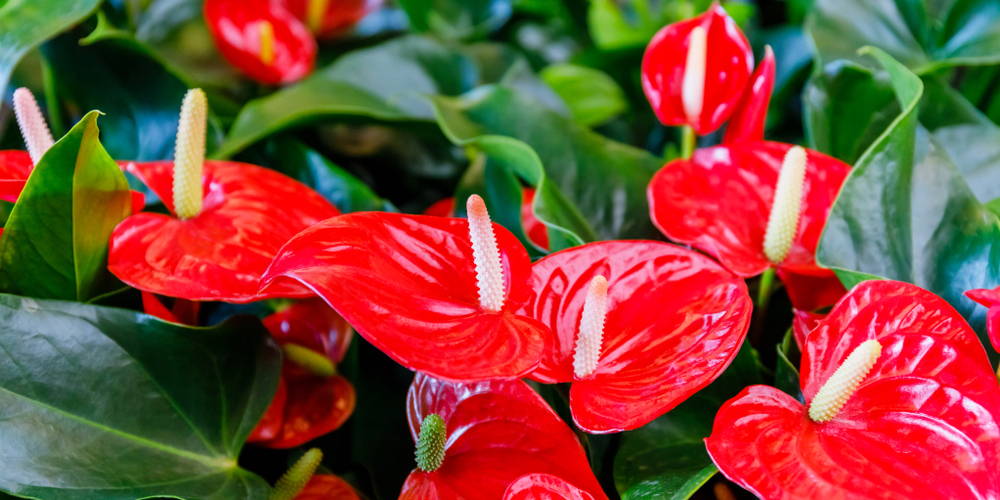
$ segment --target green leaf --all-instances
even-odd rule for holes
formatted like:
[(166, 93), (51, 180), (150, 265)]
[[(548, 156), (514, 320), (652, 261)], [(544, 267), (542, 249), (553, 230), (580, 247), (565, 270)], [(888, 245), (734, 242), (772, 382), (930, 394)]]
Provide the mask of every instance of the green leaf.
[(6, 443), (0, 457), (0, 489), (17, 495), (45, 500), (128, 500), (163, 496), (218, 500), (267, 499), (270, 488), (262, 479), (238, 467), (236, 461), (241, 447), (268, 406), (278, 385), (281, 357), (261, 322), (249, 316), (236, 317), (214, 328), (191, 328), (164, 322), (137, 312), (75, 303), (0, 295), (0, 409), (0, 442)]
[(511, 0), (398, 0), (409, 17), (412, 27), (421, 32), (431, 31), (445, 40), (457, 40), (484, 36), (501, 27), (511, 17), (512, 9)]
[(435, 117), (425, 95), (458, 95), (472, 89), (478, 82), (477, 67), (464, 55), (428, 38), (413, 35), (396, 39), (368, 49), (354, 51), (300, 82), (247, 104), (236, 118), (229, 135), (213, 156), (217, 158), (226, 158), (264, 137), (286, 129), (327, 119), (352, 117), (394, 122), (431, 121)]
[(556, 91), (569, 107), (576, 122), (586, 126), (593, 126), (603, 123), (627, 110), (628, 103), (623, 91), (613, 79), (602, 71), (572, 64), (558, 64), (546, 67), (540, 74), (543, 80)]
[(795, 364), (791, 359), (799, 359), (799, 354), (793, 335), (791, 327), (787, 332), (782, 342), (776, 345), (777, 355), (777, 363), (775, 371), (775, 387), (792, 396), (804, 403), (804, 398), (801, 392), (800, 379), (799, 372)]
[(745, 342), (732, 363), (718, 379), (666, 414), (637, 430), (624, 433), (619, 451), (615, 458), (614, 471), (615, 485), (623, 500), (684, 500), (690, 497), (718, 471), (706, 451), (703, 439), (711, 434), (715, 414), (722, 404), (739, 394), (744, 387), (761, 382), (755, 354), (749, 343)]
[(269, 166), (311, 187), (333, 204), (343, 213), (362, 211), (398, 211), (389, 201), (381, 198), (369, 187), (345, 170), (326, 158), (318, 152), (306, 146), (299, 141), (289, 137), (280, 137), (272, 141), (268, 146), (268, 154), (271, 159)]
[(964, 296), (965, 291), (975, 288), (994, 288), (1000, 284), (1000, 263), (995, 256), (1000, 249), (1000, 219), (979, 202), (938, 140), (919, 125), (918, 103), (924, 90), (922, 81), (883, 51), (871, 47), (866, 51), (876, 58), (888, 71), (903, 112), (857, 162), (846, 180), (832, 209), (817, 251), (817, 260), (824, 266), (833, 268), (848, 287), (856, 280), (845, 279), (845, 272), (863, 273), (916, 284), (944, 298), (967, 319), (985, 341), (985, 310)]
[(813, 13), (806, 20), (806, 28), (818, 52), (821, 65), (843, 58), (869, 65), (856, 51), (868, 45), (879, 47), (895, 59), (918, 74), (929, 73), (939, 68), (960, 65), (994, 64), (1000, 61), (1000, 11), (993, 0), (958, 0), (950, 4), (923, 0), (816, 0)]
[(655, 238), (658, 234), (650, 221), (645, 191), (651, 176), (663, 165), (663, 160), (633, 147), (607, 139), (545, 108), (532, 99), (510, 89), (494, 86), (480, 88), (460, 98), (434, 98), (439, 124), (446, 135), (458, 144), (473, 144), (493, 159), (503, 161), (524, 180), (538, 189), (533, 208), (536, 216), (550, 228), (550, 248), (554, 251), (574, 244), (601, 239)]
[(7, 0), (0, 8), (0, 84), (0, 95), (4, 94), (12, 72), (17, 64), (26, 53), (48, 39), (69, 28), (88, 16), (101, 4), (101, 0), (48, 0), (43, 2), (36, 0)]
[(85, 301), (110, 290), (115, 281), (106, 268), (109, 237), (115, 226), (131, 213), (131, 196), (125, 176), (98, 141), (97, 111), (91, 111), (46, 153), (32, 172), (8, 220), (0, 242), (0, 290), (30, 297)]

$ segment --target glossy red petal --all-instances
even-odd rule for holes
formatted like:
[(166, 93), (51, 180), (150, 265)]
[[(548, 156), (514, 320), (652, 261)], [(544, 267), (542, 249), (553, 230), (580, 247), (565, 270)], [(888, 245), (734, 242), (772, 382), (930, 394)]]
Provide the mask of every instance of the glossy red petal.
[(828, 315), (824, 314), (820, 314), (793, 308), (793, 314), (792, 329), (793, 337), (800, 352), (804, 352), (805, 348), (805, 340), (809, 332), (816, 328), (822, 320)]
[(866, 499), (916, 498), (939, 499), (967, 498), (996, 499), (1000, 496), (1000, 392), (985, 353), (972, 330), (947, 302), (913, 285), (889, 281), (867, 281), (854, 288), (808, 336), (803, 356), (802, 383), (807, 404), (850, 352), (865, 340), (877, 339), (884, 348), (871, 371), (834, 419), (820, 425), (809, 420), (806, 407), (774, 387), (752, 386), (722, 407), (717, 415), (712, 436), (705, 440), (710, 454), (724, 475), (763, 498), (805, 499), (809, 498)]
[(593, 500), (593, 496), (583, 490), (579, 489), (556, 476), (548, 474), (529, 474), (519, 478), (509, 485), (502, 499), (507, 500)]
[(1000, 351), (1000, 288), (991, 290), (983, 289), (970, 290), (965, 293), (969, 298), (988, 308), (987, 317), (987, 329), (991, 344), (994, 350)]
[(480, 306), (468, 221), (460, 219), (373, 212), (358, 212), (330, 219), (301, 232), (284, 246), (262, 280), (263, 291), (298, 280), (316, 292), (374, 345), (405, 367), (454, 381), (521, 377), (534, 368), (551, 340), (548, 328), (534, 320), (514, 313), (530, 297), (530, 261), (524, 248), (510, 232), (494, 223), (508, 296), (500, 313), (485, 312)]
[(522, 381), (494, 381), (463, 384), (448, 383), (418, 373), (408, 395), (407, 410), (412, 434), (415, 441), (421, 421), (432, 412), (444, 418), (448, 436), (444, 461), (439, 469), (430, 473), (414, 469), (404, 485), (400, 500), (441, 500), (445, 499), (492, 500), (502, 498), (507, 487), (519, 477), (533, 473), (543, 473), (556, 475), (600, 500), (607, 499), (590, 468), (585, 452), (571, 429), (551, 410), (541, 397)]
[[(317, 38), (328, 38), (341, 34), (365, 17), (368, 13), (373, 12), (381, 7), (383, 0), (278, 0), (290, 13), (303, 22)], [(312, 10), (318, 7), (323, 9), (315, 14)]]
[(0, 199), (11, 203), (15, 203), (23, 188), (25, 183), (33, 168), (33, 164), (27, 151), (13, 150), (7, 150), (5, 151), (0, 151)]
[(285, 449), (299, 446), (339, 428), (352, 415), (356, 402), (356, 395), (352, 385), (343, 377), (336, 375), (326, 378), (318, 377), (295, 369), (286, 364), (282, 372), (282, 378), (287, 387), (287, 400), (284, 406), (281, 429), (273, 439), (256, 443), (260, 446), (279, 449)]
[(200, 308), (200, 303), (181, 299), (175, 299), (173, 307), (168, 309), (156, 295), (148, 292), (141, 292), (143, 307), (145, 313), (166, 321), (193, 326), (198, 326), (198, 319)]
[[(705, 386), (722, 373), (739, 350), (749, 327), (752, 305), (745, 283), (705, 255), (670, 244), (648, 241), (613, 241), (593, 243), (561, 251), (537, 261), (533, 268), (533, 295), (523, 311), (550, 326), (555, 343), (530, 378), (547, 383), (575, 381), (571, 389), (571, 408), (576, 424), (590, 433), (605, 433), (637, 428), (663, 414)], [(595, 373), (581, 380), (575, 377), (572, 364), (579, 326), (590, 281), (599, 274), (608, 280), (608, 299), (602, 350)]]
[[(298, 232), (319, 221), (339, 214), (336, 208), (308, 187), (277, 172), (248, 164), (208, 161), (204, 169), (204, 204), (202, 212), (195, 218), (184, 220), (161, 214), (143, 212), (129, 217), (117, 226), (111, 237), (109, 248), (109, 270), (126, 284), (144, 291), (191, 300), (206, 301), (246, 302), (268, 298), (287, 297), (303, 298), (315, 295), (303, 286), (290, 283), (272, 287), (264, 294), (258, 294), (260, 277), (282, 245)], [(128, 168), (162, 199), (172, 211), (172, 161), (147, 163), (131, 163)]]
[(252, 78), (262, 83), (274, 85), (296, 81), (309, 74), (314, 66), (317, 49), (313, 36), (303, 24), (277, 2), (266, 0), (205, 0), (204, 5), (205, 20), (219, 50), (228, 61)]
[[(655, 175), (647, 190), (652, 221), (671, 240), (689, 244), (714, 256), (730, 271), (743, 277), (756, 276), (771, 266), (763, 251), (763, 242), (778, 175), (784, 157), (791, 145), (773, 142), (743, 142), (735, 145), (697, 149), (690, 160), (676, 160), (668, 164)], [(815, 264), (815, 251), (831, 207), (850, 168), (841, 161), (809, 149), (801, 217), (793, 246), (780, 267), (803, 274), (829, 273)]]
[[(716, 3), (702, 15), (666, 26), (652, 38), (643, 57), (641, 73), (642, 85), (646, 95), (660, 121), (666, 125), (691, 125), (697, 134), (704, 135), (716, 130), (728, 119), (748, 82), (754, 67), (754, 59), (750, 45), (743, 33), (722, 7)], [(701, 26), (707, 30), (707, 55), (703, 109), (698, 122), (690, 123), (684, 111), (681, 98), (682, 83), (687, 57), (690, 32), (697, 26)]]
[(295, 498), (295, 500), (360, 500), (359, 496), (347, 482), (337, 476), (325, 474), (319, 474), (312, 477), (301, 492)]
[(353, 335), (353, 328), (322, 299), (313, 298), (297, 302), (269, 316), (262, 321), (280, 346), (290, 342), (324, 354), (335, 364), (340, 362), (346, 353)]
[(749, 82), (745, 87), (743, 94), (735, 108), (727, 126), (723, 144), (732, 144), (744, 141), (763, 141), (768, 108), (774, 86), (776, 62), (773, 51), (770, 46), (765, 46), (765, 57), (758, 66)]
[(288, 396), (286, 384), (283, 377), (279, 379), (278, 389), (271, 403), (266, 412), (251, 434), (248, 438), (248, 443), (260, 443), (269, 441), (275, 439), (281, 432), (283, 426), (285, 409)]
[(832, 270), (819, 270), (813, 274), (798, 273), (787, 268), (779, 267), (777, 273), (785, 287), (793, 306), (798, 309), (812, 311), (833, 305), (848, 292)]
[(131, 203), (132, 213), (135, 214), (141, 212), (145, 207), (146, 198), (144, 193), (132, 190), (134, 191), (130, 191), (131, 195)]
[(454, 217), (454, 197), (449, 197), (438, 201), (433, 204), (424, 211), (423, 215), (443, 217)]

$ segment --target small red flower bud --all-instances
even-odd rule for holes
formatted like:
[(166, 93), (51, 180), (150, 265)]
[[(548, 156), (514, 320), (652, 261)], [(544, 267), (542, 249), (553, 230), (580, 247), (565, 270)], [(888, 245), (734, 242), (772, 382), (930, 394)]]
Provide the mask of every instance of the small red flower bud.
[(715, 131), (728, 119), (740, 98), (753, 70), (754, 61), (749, 42), (733, 20), (720, 5), (715, 4), (706, 12), (698, 17), (668, 25), (655, 35), (648, 46), (642, 62), (642, 84), (647, 97), (659, 119), (666, 125), (690, 125), (698, 135), (703, 135)]

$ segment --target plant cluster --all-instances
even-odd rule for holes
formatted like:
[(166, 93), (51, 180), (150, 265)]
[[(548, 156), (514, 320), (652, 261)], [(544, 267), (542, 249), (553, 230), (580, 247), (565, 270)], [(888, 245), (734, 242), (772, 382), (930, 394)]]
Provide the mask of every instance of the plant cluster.
[(994, 0), (879, 2), (864, 0), (707, 1), (691, 0), (49, 0), (37, 3), (11, 1), (0, 9), (0, 83), (9, 89), (0, 168), (0, 499), (508, 500), (913, 498), (1000, 499), (1000, 95), (1000, 5)]

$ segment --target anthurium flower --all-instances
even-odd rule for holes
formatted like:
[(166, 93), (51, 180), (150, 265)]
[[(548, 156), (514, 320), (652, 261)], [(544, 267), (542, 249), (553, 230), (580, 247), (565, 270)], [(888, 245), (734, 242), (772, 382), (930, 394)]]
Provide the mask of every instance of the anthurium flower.
[(833, 272), (819, 267), (815, 261), (815, 251), (831, 207), (851, 167), (819, 152), (781, 143), (761, 141), (744, 141), (738, 143), (696, 150), (690, 159), (670, 162), (654, 176), (647, 191), (653, 223), (671, 240), (689, 244), (714, 256), (730, 271), (742, 277), (750, 277), (774, 267), (785, 284), (795, 308), (811, 311), (831, 304), (845, 292)]
[(383, 0), (278, 0), (282, 5), (297, 18), (302, 21), (317, 38), (328, 38), (338, 35), (358, 22), (368, 14), (380, 8)]
[(268, 0), (205, 0), (204, 5), (204, 14), (206, 22), (219, 50), (226, 59), (250, 77), (262, 83), (273, 85), (288, 83), (301, 79), (310, 73), (314, 67), (317, 49), (315, 41), (307, 27), (277, 2)]
[(313, 476), (298, 495), (293, 498), (296, 500), (360, 500), (360, 498), (353, 488), (345, 481), (338, 476), (326, 474), (318, 474)]
[[(548, 234), (546, 226), (534, 216), (532, 209), (532, 204), (536, 193), (535, 189), (524, 187), (522, 193), (521, 218), (525, 233), (532, 242), (539, 247), (547, 250), (549, 246)], [(454, 198), (446, 198), (436, 202), (423, 212), (424, 215), (451, 217), (455, 217), (454, 206)]]
[(509, 231), (491, 222), (482, 199), (474, 194), (467, 203), (469, 220), (463, 219), (375, 212), (358, 212), (328, 219), (298, 234), (283, 247), (261, 281), (263, 292), (301, 282), (323, 298), (366, 339), (402, 365), (450, 381), (464, 381), (521, 377), (534, 369), (552, 338), (547, 326), (516, 312), (529, 299), (531, 264), (526, 251)]
[(161, 198), (172, 214), (141, 213), (130, 216), (116, 227), (109, 244), (109, 270), (126, 284), (143, 291), (190, 300), (240, 303), (275, 297), (310, 297), (313, 293), (301, 285), (287, 284), (273, 287), (263, 295), (257, 294), (260, 277), (282, 245), (298, 232), (319, 221), (339, 214), (338, 210), (310, 188), (277, 172), (252, 165), (232, 162), (204, 161), (205, 133), (207, 109), (204, 93), (196, 89), (189, 92), (185, 98), (174, 161), (130, 163), (127, 168)]
[(660, 121), (666, 125), (690, 125), (698, 135), (705, 135), (718, 129), (729, 117), (740, 98), (754, 68), (754, 59), (750, 45), (743, 33), (717, 2), (708, 11), (696, 17), (668, 25), (658, 32), (649, 43), (642, 61), (641, 78), (643, 89)]
[(965, 293), (969, 298), (988, 308), (987, 319), (987, 331), (994, 350), (1000, 351), (1000, 287), (992, 290), (982, 289), (969, 290)]
[(411, 433), (417, 445), (417, 468), (407, 478), (399, 500), (493, 500), (501, 498), (512, 482), (527, 474), (541, 473), (554, 475), (598, 500), (607, 499), (591, 470), (584, 451), (573, 432), (525, 382), (518, 380), (458, 384), (446, 382), (418, 373), (408, 393), (407, 409)]
[(198, 326), (198, 318), (200, 310), (200, 302), (181, 299), (174, 299), (172, 306), (168, 308), (157, 295), (147, 292), (141, 292), (143, 307), (145, 313), (166, 321), (194, 326)]
[(803, 499), (828, 498), (942, 498), (1000, 498), (1000, 390), (984, 350), (970, 326), (946, 301), (916, 286), (894, 281), (867, 281), (855, 287), (807, 337), (802, 359), (801, 384), (805, 405), (774, 387), (751, 386), (719, 409), (711, 436), (706, 439), (707, 449), (718, 468), (727, 477), (762, 498)]
[(519, 478), (509, 485), (504, 495), (503, 500), (535, 500), (539, 499), (552, 500), (593, 500), (593, 496), (556, 476), (548, 474), (529, 474)]
[(748, 330), (752, 305), (744, 282), (711, 259), (696, 252), (665, 243), (648, 241), (611, 241), (593, 243), (560, 251), (536, 262), (532, 271), (533, 295), (522, 311), (551, 326), (555, 343), (529, 378), (546, 383), (573, 382), (570, 392), (570, 408), (576, 425), (589, 433), (607, 433), (638, 428), (676, 406), (720, 375), (738, 352)]
[(353, 386), (344, 378), (336, 374), (336, 364), (342, 360), (350, 343), (352, 332), (350, 325), (320, 299), (308, 299), (296, 303), (265, 318), (263, 322), (284, 352), (284, 363), (278, 391), (265, 416), (247, 441), (271, 448), (291, 448), (305, 443), (339, 428), (353, 412), (356, 400)]

